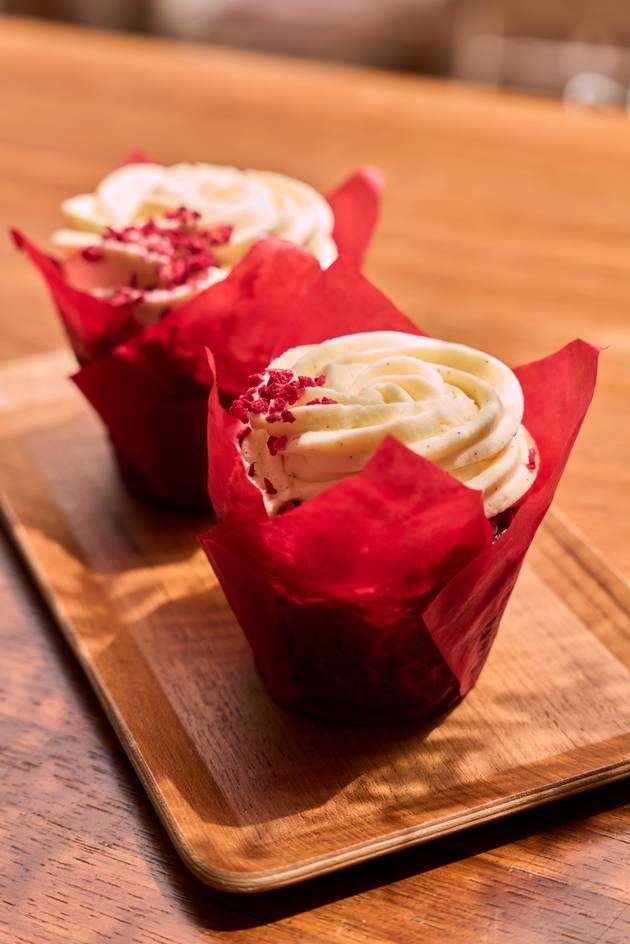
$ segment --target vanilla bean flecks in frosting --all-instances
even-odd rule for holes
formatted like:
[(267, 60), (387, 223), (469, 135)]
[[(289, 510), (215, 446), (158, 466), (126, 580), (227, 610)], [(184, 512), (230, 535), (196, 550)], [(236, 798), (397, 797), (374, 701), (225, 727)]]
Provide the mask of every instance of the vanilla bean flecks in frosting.
[(275, 360), (266, 371), (251, 378), (251, 388), (232, 405), (231, 412), (246, 425), (239, 436), (239, 446), (248, 474), (262, 491), (268, 512), (272, 515), (321, 493), (324, 489), (359, 471), (387, 436), (393, 436), (421, 456), (434, 462), (467, 486), (482, 491), (486, 516), (491, 518), (515, 504), (526, 493), (536, 478), (538, 467), (537, 447), (522, 423), (524, 400), (519, 381), (510, 369), (496, 358), (462, 345), (398, 332), (370, 332), (340, 337), (318, 344), (291, 349)]
[[(129, 164), (109, 174), (93, 192), (69, 198), (61, 206), (68, 227), (54, 234), (53, 242), (65, 255), (68, 279), (79, 287), (108, 298), (122, 286), (130, 288), (155, 272), (155, 259), (147, 258), (139, 243), (113, 241), (110, 233), (140, 229), (148, 224), (160, 226), (180, 210), (191, 214), (189, 224), (205, 230), (221, 227), (229, 231), (229, 239), (214, 246), (214, 267), (205, 269), (206, 279), (196, 278), (195, 293), (224, 277), (256, 240), (272, 234), (301, 246), (313, 254), (324, 269), (336, 259), (337, 251), (332, 235), (334, 220), (330, 206), (318, 192), (305, 183), (281, 174), (264, 171), (244, 170), (201, 163), (166, 166), (150, 163)], [(194, 290), (189, 281), (177, 285), (159, 284), (150, 289), (172, 294), (148, 300), (148, 313), (170, 304), (181, 304)], [(91, 246), (101, 250), (100, 259), (93, 255), (91, 269), (88, 265)]]

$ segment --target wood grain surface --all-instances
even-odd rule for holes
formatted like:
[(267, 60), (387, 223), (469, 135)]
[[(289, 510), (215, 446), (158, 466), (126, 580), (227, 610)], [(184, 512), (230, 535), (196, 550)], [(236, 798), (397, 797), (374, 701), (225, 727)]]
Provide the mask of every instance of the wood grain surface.
[[(288, 170), (326, 188), (363, 160), (378, 162), (389, 176), (384, 215), (369, 263), (370, 275), (432, 333), (480, 344), (516, 363), (546, 352), (576, 333), (612, 346), (604, 358), (598, 395), (562, 487), (561, 506), (621, 572), (630, 575), (627, 406), (630, 380), (629, 128), (626, 118), (561, 111), (561, 106), (398, 77), (2, 20), (0, 25), (2, 128), (0, 135), (0, 205), (4, 223), (17, 223), (42, 240), (59, 221), (56, 205), (66, 194), (90, 187), (131, 147), (142, 145), (166, 161), (198, 157)], [(630, 936), (630, 863), (628, 785), (623, 783), (305, 886), (245, 901), (207, 890), (181, 869), (79, 671), (57, 637), (9, 548), (0, 547), (0, 729), (1, 743), (0, 940), (8, 942), (190, 942), (239, 938), (248, 942), (319, 941), (453, 941), (625, 943)], [(57, 347), (62, 336), (37, 278), (5, 243), (0, 249), (3, 302), (0, 357), (6, 359)]]
[(104, 430), (77, 390), (66, 381), (73, 357), (65, 350), (15, 362), (0, 370), (0, 504), (7, 524), (65, 636), (81, 662), (181, 857), (197, 876), (218, 889), (247, 892), (281, 887), (630, 775), (630, 590), (550, 514), (532, 563), (526, 561), (487, 667), (471, 696), (437, 723), (357, 727), (322, 724), (277, 707), (266, 694), (245, 640), (196, 539), (209, 520), (194, 515), (160, 512), (130, 499), (119, 481)]

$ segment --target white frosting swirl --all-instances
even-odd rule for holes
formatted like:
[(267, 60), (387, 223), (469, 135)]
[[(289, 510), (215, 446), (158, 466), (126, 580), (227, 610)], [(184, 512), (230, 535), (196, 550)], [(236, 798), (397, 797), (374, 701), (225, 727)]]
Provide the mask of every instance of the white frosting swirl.
[[(252, 430), (241, 443), (243, 460), (264, 495), (267, 509), (273, 515), (287, 502), (309, 499), (351, 474), (359, 471), (387, 436), (394, 436), (415, 452), (432, 461), (472, 489), (482, 490), (486, 516), (490, 518), (514, 505), (531, 486), (537, 475), (538, 461), (536, 446), (522, 423), (524, 405), (522, 389), (514, 373), (498, 359), (463, 345), (397, 332), (365, 332), (289, 350), (270, 364), (270, 369), (291, 369), (296, 375), (325, 376), (324, 386), (308, 387), (298, 401), (290, 406), (293, 422), (267, 422), (264, 415), (250, 415)], [(272, 456), (268, 442), (269, 436), (286, 437), (286, 445)], [(307, 405), (310, 400), (326, 397), (336, 403)], [(270, 495), (264, 479), (277, 491)]]
[(255, 240), (271, 234), (305, 247), (317, 257), (323, 267), (330, 265), (338, 255), (332, 236), (334, 220), (331, 208), (323, 196), (306, 183), (284, 175), (267, 171), (247, 170), (201, 163), (166, 166), (149, 163), (122, 166), (104, 178), (93, 193), (77, 195), (62, 202), (62, 211), (71, 230), (99, 234), (108, 226), (116, 228), (142, 223), (151, 217), (159, 217), (169, 210), (184, 206), (201, 214), (200, 225), (211, 226), (228, 223), (233, 229), (225, 261), (232, 263), (243, 255)]
[[(105, 177), (92, 193), (82, 194), (65, 200), (61, 207), (68, 227), (53, 234), (53, 242), (63, 253), (68, 278), (75, 286), (107, 299), (113, 293), (114, 285), (143, 278), (147, 266), (137, 247), (102, 238), (107, 226), (117, 229), (138, 225), (183, 206), (201, 214), (198, 226), (207, 227), (226, 224), (233, 228), (228, 244), (216, 247), (215, 254), (220, 267), (209, 270), (206, 278), (169, 290), (160, 288), (146, 293), (137, 313), (143, 321), (154, 321), (165, 308), (175, 307), (227, 275), (233, 265), (240, 260), (255, 241), (267, 235), (274, 235), (301, 246), (313, 254), (324, 269), (338, 257), (332, 234), (334, 222), (332, 210), (324, 197), (306, 183), (284, 175), (267, 171), (247, 170), (201, 163), (166, 166), (150, 163), (137, 163), (121, 167)], [(104, 260), (96, 264), (85, 261), (81, 251), (94, 244), (101, 248)]]

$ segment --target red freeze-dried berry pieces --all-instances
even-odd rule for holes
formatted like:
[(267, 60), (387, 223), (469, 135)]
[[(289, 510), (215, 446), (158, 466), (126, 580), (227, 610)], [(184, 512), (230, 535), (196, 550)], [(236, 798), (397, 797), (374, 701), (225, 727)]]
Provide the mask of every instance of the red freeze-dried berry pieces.
[(237, 434), (237, 441), (240, 447), (244, 441), (251, 432), (251, 427), (247, 426)]
[[(293, 381), (294, 377), (293, 372), (289, 369), (271, 369), (267, 372), (270, 380), (277, 381), (281, 383), (288, 383)], [(307, 382), (310, 378), (306, 378)]]
[(239, 400), (235, 400), (229, 410), (229, 414), (241, 420), (241, 422), (246, 423), (248, 419), (248, 412), (247, 407)]
[(206, 231), (208, 235), (208, 239), (211, 240), (213, 245), (223, 245), (229, 242), (233, 232), (233, 226), (228, 224), (218, 224)]
[[(308, 388), (323, 385), (326, 379), (324, 375), (313, 378), (301, 375), (296, 377), (290, 369), (270, 369), (261, 373), (252, 375), (249, 379), (251, 385), (247, 391), (234, 401), (230, 412), (245, 423), (249, 414), (260, 415), (265, 413), (265, 419), (269, 424), (280, 421), (291, 423), (295, 421), (295, 415), (286, 407), (297, 402)], [(314, 402), (328, 404), (337, 402), (329, 398), (324, 397)]]
[(316, 398), (307, 402), (305, 405), (307, 406), (318, 405), (326, 405), (337, 404), (338, 401), (325, 396), (321, 398)]
[(178, 208), (173, 210), (169, 210), (164, 214), (166, 218), (176, 220), (187, 223), (193, 223), (201, 219), (201, 214), (197, 211), (187, 208), (183, 205)]
[(150, 289), (162, 288), (171, 289), (187, 283), (218, 264), (212, 248), (227, 243), (231, 237), (232, 227), (226, 225), (204, 228), (197, 226), (202, 214), (184, 207), (165, 213), (165, 218), (169, 221), (166, 225), (151, 218), (139, 226), (127, 226), (119, 230), (107, 225), (104, 231), (104, 238), (125, 244), (132, 244), (158, 256), (155, 284), (146, 287)]
[(528, 452), (528, 460), (526, 466), (528, 470), (534, 471), (536, 468), (536, 463), (537, 453), (535, 448), (530, 448)]
[(249, 467), (247, 471), (248, 476), (252, 478), (255, 477), (256, 472), (255, 471), (255, 463), (252, 463)]
[(81, 250), (80, 254), (83, 259), (88, 262), (95, 263), (101, 261), (103, 257), (103, 252), (98, 246), (88, 246)]
[(115, 307), (120, 307), (129, 304), (133, 304), (144, 298), (144, 292), (131, 286), (118, 285), (115, 286), (108, 301)]
[(287, 445), (287, 435), (279, 436), (275, 436), (273, 435), (268, 437), (267, 444), (269, 452), (272, 456), (276, 456), (278, 452), (283, 451)]
[(272, 496), (277, 494), (277, 490), (269, 479), (265, 477), (264, 480), (264, 486), (266, 493)]

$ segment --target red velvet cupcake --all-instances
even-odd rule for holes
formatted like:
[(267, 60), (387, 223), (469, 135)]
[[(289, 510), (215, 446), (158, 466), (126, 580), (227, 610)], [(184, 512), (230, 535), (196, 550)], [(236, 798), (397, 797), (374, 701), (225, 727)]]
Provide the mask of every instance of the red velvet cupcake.
[[(211, 346), (236, 392), (250, 373), (268, 363), (275, 324), (324, 269), (339, 258), (342, 264), (360, 265), (377, 217), (381, 184), (379, 173), (370, 167), (360, 171), (325, 199), (303, 182), (278, 174), (198, 164), (164, 167), (146, 160), (123, 166), (103, 180), (92, 194), (83, 194), (63, 202), (67, 226), (52, 237), (58, 253), (53, 257), (41, 251), (18, 232), (13, 237), (45, 278), (81, 367), (72, 378), (100, 415), (109, 432), (123, 476), (134, 493), (164, 504), (195, 509), (208, 509), (205, 436), (209, 375), (203, 346)], [(229, 383), (220, 393), (228, 402), (231, 395)]]
[[(471, 349), (404, 332), (378, 330), (287, 351), (258, 374), (227, 413), (214, 395), (210, 404), (211, 495), (223, 522), (202, 536), (202, 543), (253, 650), (263, 680), (278, 702), (326, 719), (357, 722), (420, 718), (451, 707), (472, 688), (485, 662), (529, 544), (549, 505), (594, 390), (597, 350), (577, 340), (549, 358), (512, 371), (494, 358)], [(370, 289), (358, 274), (337, 298), (333, 273), (324, 274), (308, 295), (308, 309), (343, 309), (351, 291), (367, 301)], [(375, 291), (371, 302), (384, 325), (396, 311)]]

